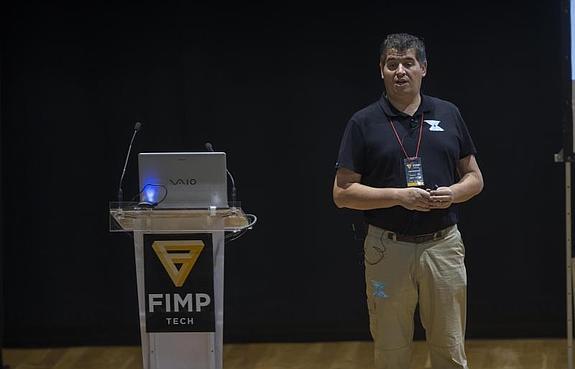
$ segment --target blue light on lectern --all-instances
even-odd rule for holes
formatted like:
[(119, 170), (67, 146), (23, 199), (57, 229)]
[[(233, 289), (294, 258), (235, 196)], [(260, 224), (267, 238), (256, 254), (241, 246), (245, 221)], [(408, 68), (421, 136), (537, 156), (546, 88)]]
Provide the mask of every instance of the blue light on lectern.
[(145, 191), (144, 193), (145, 201), (148, 202), (153, 203), (157, 202), (158, 197), (157, 190), (153, 187), (149, 186)]
[(152, 183), (157, 183), (157, 181), (146, 181), (147, 184), (144, 187), (142, 191), (142, 201), (144, 201), (150, 203), (157, 203), (160, 197), (160, 194), (161, 186)]

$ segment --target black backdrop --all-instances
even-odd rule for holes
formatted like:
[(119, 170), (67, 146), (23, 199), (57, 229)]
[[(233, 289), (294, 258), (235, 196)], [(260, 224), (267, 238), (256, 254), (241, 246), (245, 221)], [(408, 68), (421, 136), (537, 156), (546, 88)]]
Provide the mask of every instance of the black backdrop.
[[(478, 160), (487, 183), (482, 194), (464, 206), (460, 226), (466, 243), (469, 284), (468, 337), (551, 337), (564, 335), (564, 271), (563, 168), (551, 160), (562, 144), (562, 123), (566, 115), (564, 88), (567, 76), (562, 58), (561, 11), (559, 1), (507, 3), (465, 2), (455, 5), (384, 2), (313, 9), (310, 4), (205, 6), (190, 3), (118, 4), (88, 3), (71, 5), (35, 4), (4, 5), (2, 69), (2, 162), (5, 336), (6, 345), (137, 344), (139, 339), (133, 251), (129, 236), (108, 233), (107, 202), (114, 199), (126, 149), (135, 121), (144, 123), (134, 151), (198, 151), (206, 141), (228, 154), (228, 166), (236, 178), (243, 207), (260, 218), (253, 231), (229, 245), (226, 252), (225, 335), (226, 342), (369, 339), (363, 288), (361, 241), (354, 240), (350, 225), (360, 219), (356, 212), (337, 209), (331, 199), (335, 160), (342, 131), (352, 113), (380, 97), (382, 86), (378, 70), (378, 46), (386, 33), (405, 31), (423, 36), (428, 47), (429, 73), (424, 82), (424, 92), (450, 100), (459, 106), (479, 150)], [(130, 161), (124, 188), (127, 196), (137, 192), (137, 160)]]

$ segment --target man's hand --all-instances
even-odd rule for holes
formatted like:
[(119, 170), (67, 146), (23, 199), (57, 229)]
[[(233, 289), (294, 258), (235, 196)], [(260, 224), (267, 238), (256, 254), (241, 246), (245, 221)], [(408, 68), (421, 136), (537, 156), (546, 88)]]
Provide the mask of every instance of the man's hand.
[(431, 209), (442, 209), (449, 208), (452, 204), (454, 200), (454, 195), (452, 190), (448, 187), (440, 187), (435, 190), (429, 191), (431, 203)]
[(423, 211), (425, 212), (429, 211), (432, 207), (432, 202), (430, 193), (422, 189), (418, 188), (403, 188), (398, 191), (400, 204), (403, 207), (409, 210)]

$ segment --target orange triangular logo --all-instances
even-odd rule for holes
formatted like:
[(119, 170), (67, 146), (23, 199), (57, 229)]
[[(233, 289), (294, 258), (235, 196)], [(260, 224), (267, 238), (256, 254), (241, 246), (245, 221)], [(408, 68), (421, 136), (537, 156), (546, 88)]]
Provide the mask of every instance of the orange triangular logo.
[[(199, 240), (165, 240), (163, 241), (157, 241), (153, 242), (152, 247), (176, 287), (180, 287), (183, 285), (196, 262), (205, 245), (203, 241)], [(176, 267), (179, 263), (180, 267)]]

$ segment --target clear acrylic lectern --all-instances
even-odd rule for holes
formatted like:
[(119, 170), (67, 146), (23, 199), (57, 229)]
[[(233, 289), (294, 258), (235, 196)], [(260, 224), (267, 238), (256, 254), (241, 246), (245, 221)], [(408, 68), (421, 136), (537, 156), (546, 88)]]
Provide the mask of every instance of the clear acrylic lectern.
[(223, 369), (223, 299), (224, 277), (224, 236), (226, 231), (240, 231), (249, 226), (248, 220), (240, 207), (196, 209), (184, 209), (168, 207), (152, 209), (138, 206), (135, 202), (110, 203), (110, 232), (133, 232), (143, 363), (143, 369)]

